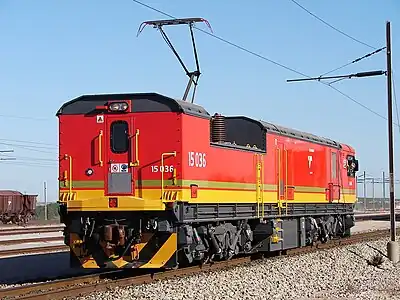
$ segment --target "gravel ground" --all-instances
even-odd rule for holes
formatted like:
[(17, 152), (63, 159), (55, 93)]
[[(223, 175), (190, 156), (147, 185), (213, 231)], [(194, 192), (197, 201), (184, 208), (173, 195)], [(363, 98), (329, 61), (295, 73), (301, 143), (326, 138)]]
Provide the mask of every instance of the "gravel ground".
[(381, 251), (384, 255), (386, 251), (387, 238), (379, 241), (358, 244), (344, 247), (340, 249), (332, 249), (299, 256), (267, 259), (261, 262), (254, 262), (245, 266), (239, 266), (228, 270), (212, 272), (136, 286), (114, 289), (105, 292), (101, 292), (76, 299), (89, 300), (111, 299), (113, 300), (126, 299), (252, 299), (347, 299), (351, 300), (366, 299), (400, 299), (400, 264), (394, 265), (383, 256), (383, 263), (377, 267), (367, 263)]

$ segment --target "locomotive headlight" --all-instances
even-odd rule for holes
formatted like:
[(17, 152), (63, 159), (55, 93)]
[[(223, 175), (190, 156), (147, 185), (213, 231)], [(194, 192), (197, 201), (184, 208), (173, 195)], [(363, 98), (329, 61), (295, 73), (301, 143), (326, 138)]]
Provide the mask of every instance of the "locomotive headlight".
[(109, 110), (112, 111), (126, 111), (128, 108), (128, 103), (124, 102), (114, 102), (109, 105)]

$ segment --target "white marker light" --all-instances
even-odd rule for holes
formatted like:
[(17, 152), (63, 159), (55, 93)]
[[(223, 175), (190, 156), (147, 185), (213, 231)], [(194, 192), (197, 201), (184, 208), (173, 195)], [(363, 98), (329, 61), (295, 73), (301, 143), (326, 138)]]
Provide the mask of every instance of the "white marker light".
[(128, 104), (125, 102), (114, 102), (109, 105), (109, 110), (112, 111), (126, 111), (128, 108)]

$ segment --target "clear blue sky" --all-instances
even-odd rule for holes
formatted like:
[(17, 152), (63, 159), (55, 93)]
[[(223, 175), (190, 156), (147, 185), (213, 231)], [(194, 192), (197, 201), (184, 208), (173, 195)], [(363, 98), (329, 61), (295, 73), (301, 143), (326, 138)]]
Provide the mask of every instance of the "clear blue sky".
[[(181, 97), (186, 83), (186, 76), (177, 61), (156, 30), (148, 27), (137, 39), (136, 34), (139, 25), (143, 20), (162, 19), (166, 17), (128, 0), (114, 1), (95, 0), (79, 1), (27, 1), (1, 0), (0, 5), (0, 87), (2, 99), (0, 117), (0, 149), (14, 149), (17, 161), (1, 161), (0, 189), (11, 189), (42, 194), (43, 181), (47, 181), (49, 200), (57, 199), (57, 165), (58, 122), (55, 113), (63, 103), (82, 94), (118, 92), (158, 92), (174, 97)], [(380, 176), (380, 172), (387, 171), (387, 122), (347, 99), (330, 88), (316, 82), (286, 84), (286, 79), (300, 77), (291, 72), (233, 47), (197, 31), (196, 36), (202, 73), (196, 101), (212, 113), (217, 112), (229, 115), (246, 115), (338, 140), (356, 147), (362, 169), (371, 175)], [(317, 76), (370, 52), (370, 48), (355, 42), (328, 27), (305, 12), (289, 0), (271, 1), (164, 1), (142, 0), (146, 3), (177, 17), (204, 17), (210, 21), (215, 34), (306, 74)], [(396, 79), (400, 84), (400, 66), (397, 58), (400, 47), (398, 18), (400, 11), (400, 3), (395, 0), (311, 1), (297, 0), (317, 15), (346, 33), (377, 48), (385, 46), (385, 20), (392, 20), (393, 64)], [(385, 117), (387, 113), (386, 98), (386, 77), (348, 80), (337, 83), (336, 87)], [(192, 53), (187, 27), (166, 28), (188, 65), (193, 66)], [(336, 72), (341, 74), (386, 68), (385, 56), (383, 52)], [(399, 130), (395, 127), (395, 154), (399, 153)], [(396, 160), (396, 177), (399, 173), (400, 163)]]

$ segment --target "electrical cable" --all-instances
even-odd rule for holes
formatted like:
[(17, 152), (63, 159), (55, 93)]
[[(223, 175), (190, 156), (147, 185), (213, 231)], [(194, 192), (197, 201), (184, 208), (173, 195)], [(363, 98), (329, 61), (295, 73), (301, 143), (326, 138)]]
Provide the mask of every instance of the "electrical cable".
[(36, 164), (32, 162), (28, 162), (8, 161), (1, 161), (0, 164), (9, 164), (15, 166), (35, 167), (46, 168), (53, 168), (51, 169), (57, 168), (57, 165), (55, 163), (54, 165), (48, 164), (44, 164), (38, 163)]
[(5, 118), (10, 118), (23, 119), (27, 119), (39, 121), (49, 121), (49, 119), (42, 118), (30, 117), (24, 116), (12, 115), (8, 115), (0, 114), (0, 117)]
[(351, 39), (356, 42), (366, 46), (373, 49), (377, 49), (377, 48), (370, 45), (359, 40), (340, 30), (334, 26), (325, 21), (321, 18), (314, 14), (296, 1), (294, 0), (289, 0), (292, 2), (302, 9), (303, 10), (329, 27), (343, 35)]
[[(194, 28), (202, 32), (219, 40), (239, 49), (246, 52), (259, 58), (267, 61), (299, 75), (309, 78), (311, 78), (310, 76), (289, 67), (277, 62), (267, 58), (264, 56), (256, 53), (252, 51), (213, 34), (201, 29), (194, 26)], [(386, 117), (371, 109), (335, 87), (332, 86), (328, 83), (321, 81), (316, 81), (327, 86), (331, 88), (345, 97), (351, 101), (359, 105), (382, 119), (387, 120)], [(176, 19), (176, 17), (162, 11), (137, 0), (131, 0), (134, 2), (166, 16), (171, 18)], [(399, 124), (393, 123), (397, 126), (400, 126)], [(369, 46), (373, 48), (375, 47)]]
[(21, 140), (7, 139), (1, 139), (0, 137), (0, 141), (12, 142), (23, 143), (30, 144), (41, 145), (54, 146), (52, 147), (48, 147), (49, 149), (52, 148), (57, 148), (57, 146), (53, 144), (40, 142), (32, 141)]
[(20, 156), (16, 156), (8, 154), (5, 154), (1, 153), (0, 155), (0, 159), (1, 157), (14, 158), (18, 161), (22, 161), (27, 160), (32, 162), (33, 161), (40, 161), (47, 162), (45, 161), (52, 162), (58, 162), (60, 161), (56, 159), (42, 158), (34, 157)]
[[(21, 145), (12, 143), (8, 143), (0, 142), (0, 145), (3, 145), (11, 147), (15, 147), (27, 150), (36, 152), (52, 154), (56, 154), (58, 152), (54, 151), (48, 151), (40, 150), (37, 148), (42, 148), (37, 146)], [(47, 149), (49, 148), (44, 148)]]
[(0, 142), (0, 144), (11, 146), (16, 146), (16, 147), (20, 146), (29, 148), (38, 149), (55, 149), (55, 147), (42, 146), (30, 145), (24, 145), (13, 143), (8, 143)]
[[(385, 49), (386, 49), (386, 47), (382, 47), (382, 48), (376, 50), (365, 55), (354, 60), (339, 67), (325, 73), (319, 76), (321, 77), (336, 71), (350, 65), (358, 62), (362, 60), (380, 52)], [(332, 83), (333, 82), (329, 83), (332, 84)]]

